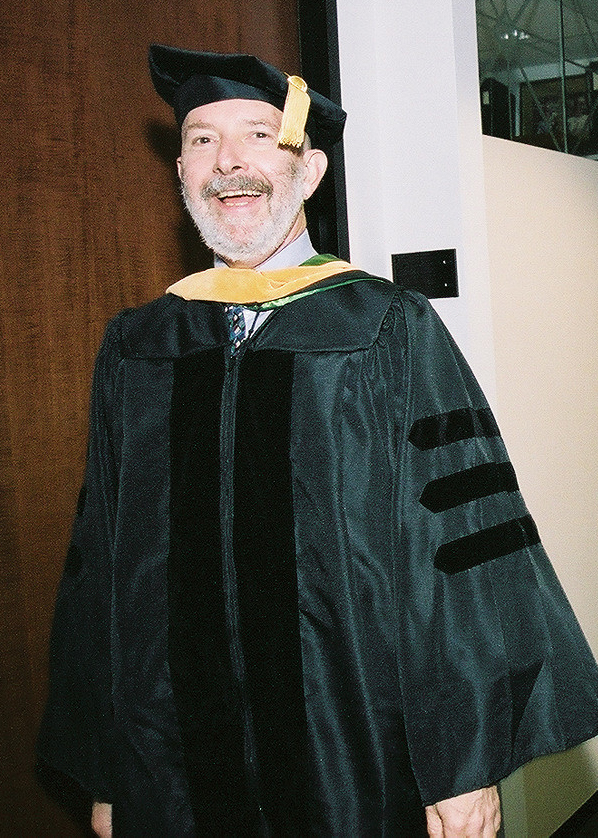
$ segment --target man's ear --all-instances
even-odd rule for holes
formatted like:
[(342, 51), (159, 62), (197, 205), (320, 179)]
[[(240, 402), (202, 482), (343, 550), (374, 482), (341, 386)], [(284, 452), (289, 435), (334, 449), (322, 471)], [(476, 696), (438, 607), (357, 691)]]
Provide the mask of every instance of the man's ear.
[(176, 161), (179, 180), (183, 181), (182, 180), (182, 166), (181, 157), (178, 157)]
[(316, 189), (325, 173), (328, 165), (328, 160), (326, 155), (321, 149), (310, 149), (305, 151), (303, 157), (305, 168), (304, 195), (304, 200), (308, 199)]

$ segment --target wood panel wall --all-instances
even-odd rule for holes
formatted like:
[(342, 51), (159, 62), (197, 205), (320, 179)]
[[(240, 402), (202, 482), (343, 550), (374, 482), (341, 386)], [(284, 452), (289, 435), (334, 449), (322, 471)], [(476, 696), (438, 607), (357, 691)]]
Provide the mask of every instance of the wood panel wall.
[(84, 463), (88, 394), (94, 357), (107, 319), (123, 307), (147, 302), (184, 274), (207, 265), (206, 257), (180, 208), (174, 169), (178, 147), (169, 110), (153, 91), (147, 70), (147, 47), (153, 41), (197, 49), (252, 52), (292, 73), (299, 71), (295, 5), (284, 0), (177, 0), (171, 4), (160, 0), (15, 0), (0, 9), (0, 99), (3, 110), (0, 157), (4, 172), (0, 192), (0, 806), (0, 836), (73, 836), (82, 834), (37, 787), (33, 774), (33, 745), (46, 691), (47, 645), (53, 606)]

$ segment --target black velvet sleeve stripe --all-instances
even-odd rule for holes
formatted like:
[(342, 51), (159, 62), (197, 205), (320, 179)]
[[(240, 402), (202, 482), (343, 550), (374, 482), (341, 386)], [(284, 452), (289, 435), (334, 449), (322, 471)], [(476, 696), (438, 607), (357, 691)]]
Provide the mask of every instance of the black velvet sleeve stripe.
[(514, 470), (509, 462), (502, 463), (489, 463), (481, 465), (430, 481), (423, 490), (420, 500), (422, 505), (434, 513), (439, 513), (466, 503), (501, 492), (509, 492), (516, 491), (518, 486)]
[(479, 438), (498, 436), (500, 432), (490, 409), (484, 408), (477, 410), (470, 408), (465, 408), (422, 418), (413, 423), (409, 436), (409, 441), (420, 450), (429, 450), (470, 438), (481, 437)]
[(490, 560), (504, 556), (529, 546), (539, 543), (540, 539), (536, 526), (531, 516), (527, 515), (521, 518), (512, 520), (442, 545), (437, 551), (434, 564), (437, 569), (449, 574), (469, 569)]

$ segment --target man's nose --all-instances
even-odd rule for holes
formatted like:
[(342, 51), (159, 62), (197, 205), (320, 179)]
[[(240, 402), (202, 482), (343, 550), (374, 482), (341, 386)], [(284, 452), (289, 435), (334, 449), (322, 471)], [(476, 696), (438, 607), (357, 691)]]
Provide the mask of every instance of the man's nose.
[(219, 144), (218, 151), (214, 165), (214, 171), (223, 174), (229, 174), (233, 172), (246, 169), (246, 164), (242, 152), (237, 143), (222, 139)]

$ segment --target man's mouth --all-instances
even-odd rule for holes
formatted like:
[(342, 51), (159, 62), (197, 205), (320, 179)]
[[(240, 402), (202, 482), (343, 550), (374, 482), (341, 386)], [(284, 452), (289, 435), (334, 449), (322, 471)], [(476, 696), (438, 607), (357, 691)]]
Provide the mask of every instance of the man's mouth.
[(224, 190), (217, 193), (216, 196), (218, 200), (227, 205), (243, 206), (253, 202), (256, 199), (260, 198), (263, 192), (259, 190)]
[(272, 193), (272, 186), (264, 180), (240, 175), (232, 178), (216, 177), (202, 189), (202, 196), (205, 200), (216, 199), (224, 206), (232, 208), (245, 208), (257, 203), (263, 197), (270, 197)]

